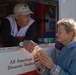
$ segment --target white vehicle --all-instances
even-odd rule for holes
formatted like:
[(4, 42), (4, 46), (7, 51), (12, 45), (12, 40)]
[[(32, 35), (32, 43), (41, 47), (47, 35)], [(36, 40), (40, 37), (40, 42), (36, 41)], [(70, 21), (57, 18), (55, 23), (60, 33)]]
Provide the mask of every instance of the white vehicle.
[[(44, 39), (45, 34), (51, 32), (56, 32), (56, 27), (56, 23), (59, 19), (66, 18), (74, 18), (72, 19), (76, 20), (76, 0), (28, 0), (29, 1), (29, 5), (34, 8), (31, 9), (34, 11), (33, 9), (36, 7), (38, 7), (40, 9), (37, 5), (33, 5), (36, 3), (38, 3), (38, 5), (40, 4), (41, 6), (41, 10), (35, 9), (35, 12), (39, 12), (37, 11), (41, 12), (43, 13), (40, 13), (40, 18), (42, 18), (38, 21), (41, 21), (40, 25), (40, 29), (38, 30), (41, 34), (41, 38), (42, 36)], [(38, 75), (37, 71), (36, 70), (36, 66), (35, 66), (32, 53), (30, 53), (23, 49), (18, 47), (8, 47), (4, 48), (0, 48), (0, 75)], [(14, 4), (16, 4), (18, 2), (26, 2), (27, 0), (4, 0), (6, 1), (0, 0), (0, 20), (1, 22), (1, 18), (6, 16), (7, 14), (8, 16), (9, 11), (12, 12), (10, 11), (12, 10), (8, 9), (9, 4), (10, 6), (9, 8), (12, 8)], [(53, 44), (50, 46), (44, 44), (43, 48), (45, 49), (43, 50), (47, 50), (48, 53), (50, 51), (48, 50), (53, 50), (54, 46)], [(55, 25), (55, 26), (51, 27), (53, 26), (49, 26), (50, 24), (50, 22), (55, 22), (55, 24), (51, 24), (54, 25)], [(49, 9), (48, 12), (44, 12), (42, 10), (46, 11), (45, 10), (45, 6), (47, 10), (48, 9)], [(48, 16), (48, 13), (50, 10), (51, 15), (49, 14)], [(39, 16), (35, 16), (36, 18), (36, 20)], [(0, 42), (0, 46), (2, 47), (1, 43), (3, 42)], [(35, 15), (39, 15), (39, 14), (35, 13)], [(48, 37), (50, 36), (45, 36)], [(44, 14), (44, 18), (43, 16)], [(52, 36), (51, 37), (52, 39)]]

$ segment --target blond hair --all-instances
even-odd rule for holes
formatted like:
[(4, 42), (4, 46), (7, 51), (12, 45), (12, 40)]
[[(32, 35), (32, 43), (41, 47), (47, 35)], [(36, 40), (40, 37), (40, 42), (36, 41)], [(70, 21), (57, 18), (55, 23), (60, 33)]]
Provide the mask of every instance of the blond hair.
[(57, 22), (57, 26), (61, 25), (64, 26), (65, 29), (67, 33), (72, 32), (72, 30), (74, 34), (73, 35), (73, 39), (75, 39), (76, 41), (76, 21), (74, 19), (70, 18), (71, 19), (62, 19)]

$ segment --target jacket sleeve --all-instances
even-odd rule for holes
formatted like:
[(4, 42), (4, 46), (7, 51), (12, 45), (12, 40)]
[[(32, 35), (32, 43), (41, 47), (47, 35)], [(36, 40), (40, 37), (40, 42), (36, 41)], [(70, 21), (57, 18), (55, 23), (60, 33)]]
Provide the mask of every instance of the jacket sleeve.
[(17, 46), (21, 40), (16, 38), (11, 35), (11, 30), (10, 23), (8, 19), (4, 18), (5, 19), (2, 19), (0, 30), (0, 32), (1, 38), (4, 43), (4, 46), (8, 47), (11, 46)]

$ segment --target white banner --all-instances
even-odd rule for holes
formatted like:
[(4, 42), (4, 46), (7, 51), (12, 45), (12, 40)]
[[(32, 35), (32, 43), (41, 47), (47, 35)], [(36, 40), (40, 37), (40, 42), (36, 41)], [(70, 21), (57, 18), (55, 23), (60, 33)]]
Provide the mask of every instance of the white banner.
[[(34, 54), (30, 53), (23, 48), (15, 47), (8, 47), (6, 48), (0, 48), (0, 75), (17, 75), (29, 72), (36, 70), (36, 67), (34, 63), (33, 55)], [(45, 45), (40, 47), (44, 48), (43, 49), (49, 53), (51, 53), (48, 51), (52, 51), (54, 47), (55, 46), (47, 46)]]

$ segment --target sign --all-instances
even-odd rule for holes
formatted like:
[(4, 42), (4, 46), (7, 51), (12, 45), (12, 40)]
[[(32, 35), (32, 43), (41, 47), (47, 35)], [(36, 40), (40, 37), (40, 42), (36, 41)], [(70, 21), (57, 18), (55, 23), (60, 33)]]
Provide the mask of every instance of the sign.
[[(7, 47), (3, 48), (0, 48), (0, 74), (3, 75), (39, 75), (36, 70), (36, 68), (37, 68), (35, 64), (34, 65), (33, 53), (30, 53), (23, 48), (17, 47)], [(51, 48), (55, 48), (52, 46), (47, 46), (49, 47), (45, 46), (42, 46), (40, 45), (44, 50), (48, 52), (50, 49), (54, 50)]]

